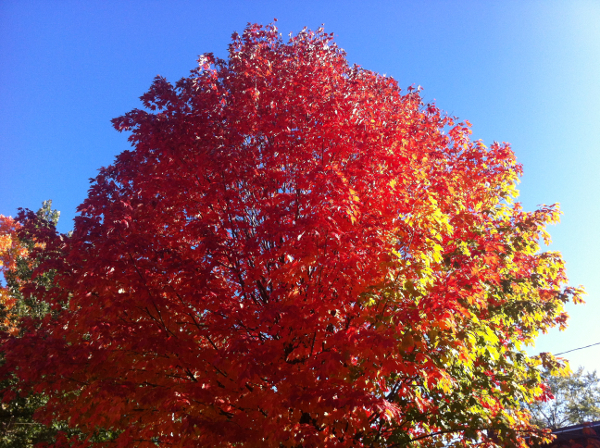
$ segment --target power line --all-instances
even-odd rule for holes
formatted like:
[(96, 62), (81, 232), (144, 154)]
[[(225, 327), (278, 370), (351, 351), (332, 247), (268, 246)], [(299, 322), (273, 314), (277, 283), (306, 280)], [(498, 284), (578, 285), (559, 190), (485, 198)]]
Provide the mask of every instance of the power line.
[(554, 354), (557, 355), (555, 356), (566, 354), (575, 351), (587, 348), (598, 345), (600, 345), (600, 342), (598, 342), (596, 343), (581, 347), (570, 350), (563, 352)]

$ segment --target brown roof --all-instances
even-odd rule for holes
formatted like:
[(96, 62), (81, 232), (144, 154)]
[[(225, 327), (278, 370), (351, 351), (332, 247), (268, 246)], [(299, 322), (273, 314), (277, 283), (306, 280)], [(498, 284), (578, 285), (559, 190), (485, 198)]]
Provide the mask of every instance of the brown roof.
[(600, 421), (596, 421), (557, 429), (551, 432), (557, 437), (549, 446), (552, 447), (588, 448), (600, 448)]

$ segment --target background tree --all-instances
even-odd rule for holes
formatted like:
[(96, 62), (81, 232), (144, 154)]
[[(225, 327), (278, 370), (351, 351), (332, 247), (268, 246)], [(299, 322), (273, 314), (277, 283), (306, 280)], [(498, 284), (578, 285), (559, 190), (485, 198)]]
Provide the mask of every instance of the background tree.
[(595, 372), (585, 372), (581, 366), (578, 370), (568, 375), (559, 376), (551, 375), (546, 375), (545, 379), (554, 398), (544, 402), (535, 402), (530, 405), (531, 412), (535, 423), (541, 426), (556, 429), (567, 426), (600, 420), (600, 380)]
[(471, 142), (469, 123), (458, 123), (432, 105), (425, 105), (414, 88), (403, 94), (394, 80), (348, 64), (344, 54), (324, 31), (304, 31), (284, 43), (274, 26), (251, 26), (233, 38), (227, 61), (204, 54), (190, 76), (173, 85), (159, 77), (142, 99), (146, 110), (135, 110), (113, 121), (117, 130), (130, 131), (133, 150), (122, 153), (111, 167), (101, 169), (80, 209), (72, 238), (43, 233), (44, 251), (56, 254), (35, 268), (33, 278), (54, 268), (53, 287), (36, 290), (36, 297), (58, 312), (22, 324), (22, 337), (5, 337), (6, 368), (19, 374), (20, 385), (44, 392), (49, 400), (39, 414), (44, 421), (65, 420), (90, 435), (102, 428), (119, 433), (113, 446), (175, 446), (348, 447), (441, 446), (445, 444), (523, 445), (523, 437), (539, 434), (520, 403), (544, 398), (539, 368), (560, 368), (551, 355), (531, 359), (522, 349), (542, 331), (565, 323), (564, 302), (579, 300), (580, 289), (566, 287), (564, 265), (558, 253), (539, 253), (539, 239), (549, 239), (544, 226), (559, 219), (555, 206), (525, 213), (514, 201), (520, 168), (507, 144)]
[[(2, 236), (4, 244), (0, 249), (0, 268), (4, 278), (5, 285), (1, 291), (4, 297), (2, 315), (4, 319), (2, 330), (12, 332), (19, 331), (15, 322), (27, 316), (41, 318), (49, 311), (48, 304), (38, 300), (35, 294), (24, 295), (21, 286), (31, 281), (33, 271), (41, 261), (33, 258), (32, 253), (40, 254), (35, 241), (22, 234), (19, 236), (20, 225), (8, 217), (2, 217)], [(28, 217), (35, 220), (35, 228), (40, 229), (45, 228), (54, 230), (60, 215), (58, 211), (52, 209), (52, 201), (48, 200), (43, 202), (42, 206), (35, 215)], [(34, 280), (41, 287), (49, 287), (52, 283), (52, 271), (47, 271)]]
[[(32, 274), (41, 261), (32, 256), (38, 249), (34, 240), (18, 234), (22, 227), (10, 217), (0, 216), (0, 271), (3, 275), (3, 283), (0, 289), (1, 302), (0, 307), (1, 331), (19, 338), (21, 332), (20, 323), (23, 319), (41, 320), (49, 311), (49, 304), (37, 299), (36, 294), (23, 294), (21, 286), (32, 281)], [(0, 395), (2, 403), (0, 413), (0, 447), (30, 447), (43, 442), (54, 442), (58, 431), (68, 431), (68, 426), (57, 422), (47, 425), (34, 421), (33, 416), (37, 409), (46, 403), (47, 397), (43, 394), (22, 391), (17, 378), (12, 374), (8, 374), (0, 385)], [(59, 212), (51, 209), (52, 201), (44, 201), (42, 206), (34, 216), (36, 221), (37, 229), (48, 228), (54, 229), (59, 219)], [(48, 270), (34, 280), (37, 287), (50, 287), (52, 280), (52, 271)]]

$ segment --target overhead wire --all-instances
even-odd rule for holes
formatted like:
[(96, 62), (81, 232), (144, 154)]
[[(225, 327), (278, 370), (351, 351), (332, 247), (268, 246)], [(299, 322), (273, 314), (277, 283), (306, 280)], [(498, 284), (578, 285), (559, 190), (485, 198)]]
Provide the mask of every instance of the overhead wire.
[(600, 345), (600, 342), (599, 342), (585, 346), (577, 348), (563, 352), (559, 353), (556, 353), (555, 356), (566, 354), (571, 352), (587, 348), (598, 345)]

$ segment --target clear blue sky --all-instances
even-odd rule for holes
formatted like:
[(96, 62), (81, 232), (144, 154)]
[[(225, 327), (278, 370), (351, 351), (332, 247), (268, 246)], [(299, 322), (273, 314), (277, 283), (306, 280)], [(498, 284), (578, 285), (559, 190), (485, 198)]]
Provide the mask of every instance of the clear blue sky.
[[(563, 252), (572, 284), (583, 284), (588, 292), (587, 305), (570, 307), (570, 329), (542, 337), (533, 351), (561, 352), (600, 341), (600, 1), (565, 0), (375, 1), (369, 7), (365, 1), (113, 1), (109, 0), (57, 1), (0, 0), (0, 214), (15, 216), (17, 207), (36, 209), (48, 198), (62, 214), (59, 229), (64, 232), (70, 230), (77, 205), (86, 197), (90, 178), (95, 176), (99, 167), (111, 164), (116, 155), (129, 147), (125, 136), (112, 130), (109, 120), (141, 105), (138, 100), (158, 73), (173, 81), (187, 75), (199, 54), (210, 51), (224, 58), (232, 31), (242, 31), (248, 21), (267, 24), (276, 16), (282, 34), (325, 25), (326, 31), (335, 33), (337, 44), (347, 51), (349, 62), (395, 77), (401, 86), (423, 85), (425, 99), (456, 116), (473, 122), (474, 138), (510, 142), (525, 170), (520, 188), (523, 205), (529, 211), (539, 204), (560, 202), (564, 215), (561, 224), (550, 229), (554, 242), (551, 249)], [(600, 370), (600, 345), (568, 355), (574, 366)]]

